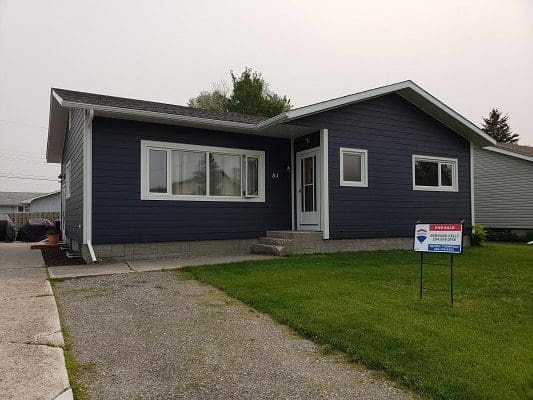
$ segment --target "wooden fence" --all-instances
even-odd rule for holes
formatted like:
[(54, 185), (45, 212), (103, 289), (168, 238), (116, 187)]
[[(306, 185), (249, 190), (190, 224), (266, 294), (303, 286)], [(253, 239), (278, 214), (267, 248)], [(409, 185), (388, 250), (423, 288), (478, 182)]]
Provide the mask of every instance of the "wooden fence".
[(31, 218), (45, 218), (49, 220), (53, 224), (56, 219), (60, 219), (60, 212), (20, 212), (16, 213), (7, 213), (12, 220), (17, 230), (27, 221)]

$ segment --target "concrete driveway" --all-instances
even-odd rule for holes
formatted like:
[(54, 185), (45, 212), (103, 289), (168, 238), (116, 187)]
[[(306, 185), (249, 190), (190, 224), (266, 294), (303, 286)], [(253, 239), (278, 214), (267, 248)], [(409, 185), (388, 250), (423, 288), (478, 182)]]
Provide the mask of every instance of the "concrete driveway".
[(0, 243), (0, 398), (5, 399), (41, 399), (45, 400), (56, 399), (72, 399), (63, 353), (63, 338), (61, 332), (59, 318), (55, 301), (43, 262), (40, 251), (30, 249), (30, 243)]

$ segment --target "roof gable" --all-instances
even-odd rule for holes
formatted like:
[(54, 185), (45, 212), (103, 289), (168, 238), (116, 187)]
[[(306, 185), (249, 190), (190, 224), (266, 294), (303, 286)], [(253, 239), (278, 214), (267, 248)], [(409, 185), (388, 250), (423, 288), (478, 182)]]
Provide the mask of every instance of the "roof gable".
[(496, 143), (493, 139), (474, 124), (411, 81), (409, 80), (333, 99), (302, 107), (289, 111), (285, 113), (285, 121), (293, 121), (303, 117), (375, 98), (394, 93), (399, 95), (432, 117), (479, 146), (485, 146)]

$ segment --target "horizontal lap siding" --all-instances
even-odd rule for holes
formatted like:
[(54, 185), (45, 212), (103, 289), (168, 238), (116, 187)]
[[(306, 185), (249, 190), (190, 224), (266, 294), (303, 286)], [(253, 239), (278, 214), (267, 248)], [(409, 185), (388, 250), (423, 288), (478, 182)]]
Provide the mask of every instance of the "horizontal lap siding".
[[(173, 126), (152, 124), (95, 117), (93, 121), (93, 239), (95, 243), (113, 243), (256, 238), (273, 229), (289, 229), (291, 225), (290, 198), (290, 173), (286, 170), (290, 162), (290, 141), (286, 140)], [(265, 182), (266, 202), (160, 201), (140, 200), (140, 162), (141, 140), (149, 140), (265, 151)], [(280, 175), (276, 180), (272, 176), (274, 171)]]
[(477, 148), (474, 153), (475, 185), (475, 209), (476, 223), (489, 227), (498, 228), (533, 229), (533, 162), (502, 154)]
[[(451, 222), (465, 220), (465, 227), (471, 224), (470, 191), (470, 153), (469, 142), (397, 95), (388, 95), (297, 120), (295, 124), (317, 128), (327, 128), (329, 135), (329, 174), (330, 238), (394, 237), (411, 236), (416, 220)], [(414, 191), (412, 179), (412, 154), (454, 158), (458, 158), (459, 192), (442, 192)], [(340, 147), (368, 149), (368, 188), (340, 187)]]
[(74, 109), (71, 113), (72, 117), (71, 126), (70, 130), (67, 134), (63, 151), (62, 174), (65, 174), (65, 167), (70, 159), (71, 165), (71, 171), (70, 196), (65, 203), (65, 230), (66, 236), (70, 239), (82, 242), (83, 238), (82, 228), (83, 224), (83, 147), (84, 125), (84, 114), (83, 110)]

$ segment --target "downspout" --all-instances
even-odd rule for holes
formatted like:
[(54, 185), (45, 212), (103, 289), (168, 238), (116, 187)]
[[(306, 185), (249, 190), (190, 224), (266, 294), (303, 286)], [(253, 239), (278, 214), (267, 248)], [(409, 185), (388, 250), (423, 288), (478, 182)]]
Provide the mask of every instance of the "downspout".
[(97, 258), (96, 258), (94, 250), (92, 244), (91, 240), (87, 240), (87, 243), (86, 243), (89, 250), (90, 256), (93, 263), (95, 263), (97, 262)]
[(94, 110), (86, 110), (86, 123), (84, 135), (84, 184), (84, 239), (89, 251), (92, 262), (96, 264), (97, 260), (92, 243), (92, 122), (94, 115)]

